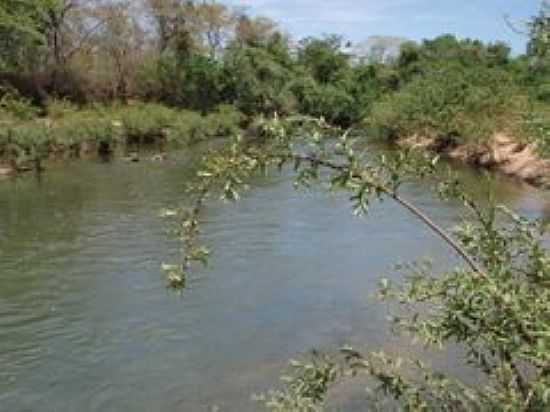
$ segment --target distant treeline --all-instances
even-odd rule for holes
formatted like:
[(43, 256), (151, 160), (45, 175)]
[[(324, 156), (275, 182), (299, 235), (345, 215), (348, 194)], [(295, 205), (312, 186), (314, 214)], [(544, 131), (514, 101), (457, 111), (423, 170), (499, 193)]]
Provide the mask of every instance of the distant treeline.
[(545, 116), (533, 117), (533, 113), (550, 102), (549, 11), (547, 5), (522, 28), (529, 43), (524, 55), (514, 57), (505, 43), (487, 44), (477, 40), (459, 39), (450, 34), (420, 43), (404, 42), (399, 53), (389, 59), (379, 43), (370, 57), (358, 59), (350, 54), (349, 44), (340, 36), (311, 37), (295, 41), (269, 18), (252, 16), (216, 1), (162, 0), (119, 1), (107, 0), (0, 0), (0, 80), (4, 93), (19, 93), (41, 106), (51, 99), (65, 98), (77, 104), (134, 100), (157, 103), (207, 113), (222, 105), (232, 105), (245, 115), (301, 113), (323, 118), (342, 127), (360, 123), (382, 129), (389, 135), (416, 132), (449, 136), (482, 137), (498, 128), (515, 129), (529, 120), (532, 124)]

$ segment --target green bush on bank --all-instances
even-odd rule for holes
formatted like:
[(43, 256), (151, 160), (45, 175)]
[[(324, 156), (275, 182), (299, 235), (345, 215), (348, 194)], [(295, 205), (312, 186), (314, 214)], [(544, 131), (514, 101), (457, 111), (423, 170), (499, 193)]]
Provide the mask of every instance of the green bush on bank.
[(484, 141), (497, 132), (507, 132), (516, 137), (522, 137), (521, 125), (523, 116), (528, 112), (527, 96), (521, 92), (510, 75), (501, 69), (483, 68), (469, 68), (454, 66), (432, 71), (414, 79), (397, 92), (387, 96), (375, 104), (367, 124), (375, 129), (395, 138), (408, 137), (414, 135), (430, 138), (451, 138), (460, 143), (471, 141)]
[(10, 119), (0, 131), (0, 158), (20, 158), (31, 153), (40, 153), (44, 156), (53, 153), (67, 153), (78, 156), (84, 144), (99, 150), (111, 149), (115, 146), (131, 144), (147, 144), (161, 142), (167, 142), (181, 144), (192, 143), (213, 137), (224, 136), (238, 132), (243, 121), (243, 115), (231, 106), (221, 106), (211, 113), (204, 116), (195, 112), (170, 108), (164, 105), (148, 103), (136, 103), (128, 105), (116, 104), (107, 106), (101, 105), (79, 108), (65, 101), (51, 101), (46, 108), (46, 117), (37, 117), (24, 121)]
[(32, 103), (29, 99), (22, 96), (16, 90), (12, 88), (0, 86), (0, 121), (5, 122), (22, 121), (34, 118), (38, 112), (38, 108), (32, 105)]

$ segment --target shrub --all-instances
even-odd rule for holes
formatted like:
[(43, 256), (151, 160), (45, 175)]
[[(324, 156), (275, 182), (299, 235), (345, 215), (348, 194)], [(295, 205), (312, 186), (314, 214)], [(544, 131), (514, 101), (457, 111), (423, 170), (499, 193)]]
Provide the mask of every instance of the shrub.
[(253, 47), (241, 48), (234, 45), (226, 51), (224, 58), (224, 74), (225, 82), (223, 94), (226, 102), (235, 103), (239, 110), (248, 115), (280, 113), (292, 113), (294, 106), (294, 100), (288, 88), (289, 81), (294, 75), (288, 66), (287, 61), (272, 50), (262, 47)]
[(76, 114), (79, 108), (75, 104), (70, 101), (66, 99), (53, 99), (46, 102), (46, 114), (50, 119), (55, 120), (61, 119), (68, 116)]
[(0, 117), (7, 121), (14, 120), (29, 120), (37, 116), (38, 112), (38, 108), (32, 105), (31, 100), (22, 96), (14, 88), (0, 87)]
[(169, 127), (174, 121), (177, 112), (174, 110), (161, 105), (153, 104), (138, 104), (133, 106), (125, 107), (115, 111), (113, 118), (118, 120), (122, 123), (123, 132), (127, 139), (140, 142), (146, 140), (154, 139), (163, 137), (165, 133), (165, 129)]
[(83, 143), (94, 143), (99, 150), (112, 149), (114, 145), (137, 144), (147, 144), (162, 141), (181, 143), (191, 143), (215, 137), (225, 136), (238, 133), (243, 122), (243, 115), (232, 106), (224, 105), (204, 117), (196, 112), (176, 110), (162, 105), (140, 103), (128, 105), (95, 105), (77, 110), (71, 103), (63, 100), (51, 100), (47, 106), (48, 118), (34, 120), (17, 124), (11, 123), (0, 131), (0, 157), (19, 158), (24, 154), (36, 153), (43, 156), (50, 152), (63, 153), (69, 152), (78, 156)]
[(393, 137), (404, 137), (416, 134), (428, 137), (443, 138), (451, 137), (464, 141), (476, 139), (483, 140), (500, 131), (507, 131), (521, 135), (521, 118), (527, 108), (526, 96), (522, 95), (510, 75), (499, 69), (480, 68), (474, 69), (454, 66), (431, 72), (425, 75), (417, 77), (399, 91), (384, 98), (375, 105), (371, 116), (366, 120), (366, 124), (377, 130), (385, 130)]
[(168, 141), (181, 144), (182, 143), (195, 142), (204, 139), (203, 128), (203, 116), (196, 112), (188, 111), (185, 110), (180, 112), (174, 123), (168, 132)]
[(538, 86), (536, 92), (536, 98), (541, 101), (545, 103), (550, 103), (550, 82), (546, 82)]
[(175, 122), (168, 130), (168, 136), (170, 141), (180, 143), (193, 143), (211, 138), (234, 135), (240, 131), (244, 117), (234, 106), (223, 105), (218, 107), (215, 111), (205, 116), (203, 116), (196, 112), (186, 111), (180, 112)]
[(229, 136), (233, 135), (239, 132), (241, 123), (243, 122), (244, 118), (243, 114), (238, 111), (234, 106), (228, 105), (221, 105), (213, 112), (206, 116), (205, 121), (207, 125), (208, 133), (210, 137)]
[(355, 99), (346, 89), (340, 85), (325, 84), (325, 85), (317, 83), (313, 78), (308, 76), (297, 79), (290, 87), (297, 99), (300, 113), (316, 117), (322, 117), (332, 124), (347, 126), (355, 122), (359, 118), (356, 114), (359, 108)]

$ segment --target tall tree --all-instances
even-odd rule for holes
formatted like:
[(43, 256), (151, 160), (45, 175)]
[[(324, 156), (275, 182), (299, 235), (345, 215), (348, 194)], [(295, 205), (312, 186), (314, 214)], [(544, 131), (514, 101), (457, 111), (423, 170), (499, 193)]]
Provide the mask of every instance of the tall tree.
[(144, 33), (135, 17), (131, 12), (131, 3), (127, 1), (107, 4), (100, 10), (105, 22), (97, 37), (99, 53), (103, 54), (108, 60), (102, 64), (110, 74), (111, 82), (111, 87), (110, 94), (115, 98), (126, 98), (130, 93), (130, 85), (133, 71), (138, 60), (144, 41)]
[(41, 2), (38, 0), (23, 2), (15, 0), (0, 0), (0, 69), (5, 70), (21, 68), (27, 64), (32, 62), (32, 51), (45, 44), (46, 39), (41, 26), (38, 12)]
[(277, 30), (277, 24), (273, 21), (264, 17), (258, 17), (252, 18), (244, 14), (237, 17), (237, 21), (235, 31), (235, 37), (238, 43), (242, 46), (258, 46), (266, 43)]
[(204, 0), (197, 8), (198, 26), (198, 30), (203, 38), (208, 49), (209, 57), (214, 58), (219, 57), (225, 43), (229, 38), (236, 22), (236, 17), (227, 6), (213, 0), (211, 1)]

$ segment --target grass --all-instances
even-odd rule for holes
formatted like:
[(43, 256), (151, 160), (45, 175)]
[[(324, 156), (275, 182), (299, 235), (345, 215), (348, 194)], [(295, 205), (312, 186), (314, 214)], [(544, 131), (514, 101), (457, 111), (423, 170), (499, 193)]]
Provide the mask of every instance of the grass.
[(204, 116), (198, 113), (184, 110), (178, 110), (157, 104), (147, 103), (100, 105), (78, 108), (69, 103), (61, 101), (53, 101), (46, 108), (43, 116), (29, 116), (27, 112), (18, 107), (18, 112), (25, 112), (25, 116), (18, 116), (5, 109), (0, 111), (0, 120), (3, 126), (0, 130), (0, 158), (20, 161), (29, 157), (57, 155), (79, 156), (84, 147), (99, 151), (112, 151), (115, 147), (133, 144), (145, 145), (154, 143), (189, 144), (214, 137), (228, 135), (239, 131), (244, 117), (231, 106), (221, 106), (216, 111)]

